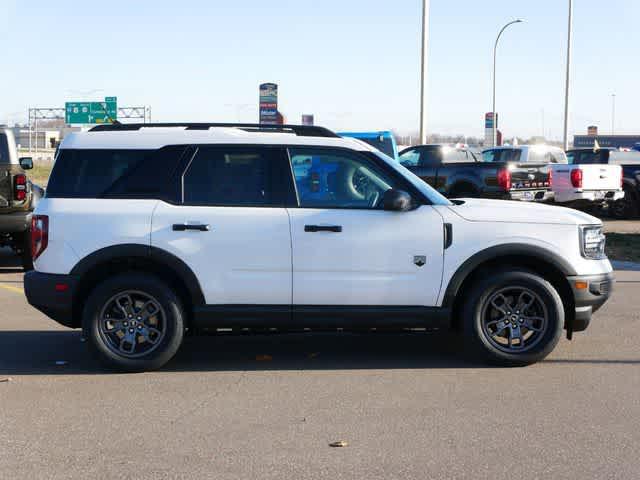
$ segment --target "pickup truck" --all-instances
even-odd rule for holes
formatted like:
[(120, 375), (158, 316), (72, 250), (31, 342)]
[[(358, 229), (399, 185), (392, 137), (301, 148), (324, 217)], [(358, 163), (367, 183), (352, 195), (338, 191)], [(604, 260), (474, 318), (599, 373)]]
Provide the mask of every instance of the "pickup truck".
[(554, 147), (539, 146), (501, 147), (485, 150), (480, 158), (467, 148), (460, 148), (450, 145), (432, 144), (410, 147), (400, 152), (399, 159), (400, 163), (441, 193), (450, 198), (475, 197), (512, 200), (537, 201), (549, 201), (552, 197), (549, 181), (549, 163), (557, 162), (566, 163), (566, 158), (563, 151)]
[(24, 269), (28, 271), (32, 269), (30, 228), (32, 212), (42, 194), (42, 190), (30, 182), (24, 171), (33, 168), (32, 159), (27, 157), (18, 159), (13, 133), (9, 129), (0, 127), (0, 247), (8, 246), (13, 249), (16, 254), (20, 255)]
[(610, 148), (584, 148), (568, 150), (567, 154), (568, 162), (573, 165), (578, 165), (582, 168), (592, 165), (597, 168), (605, 166), (622, 169), (622, 178), (617, 178), (618, 184), (616, 185), (619, 191), (621, 185), (623, 196), (619, 194), (610, 205), (610, 212), (614, 217), (624, 219), (635, 218), (640, 215), (640, 152), (635, 151), (625, 152)]

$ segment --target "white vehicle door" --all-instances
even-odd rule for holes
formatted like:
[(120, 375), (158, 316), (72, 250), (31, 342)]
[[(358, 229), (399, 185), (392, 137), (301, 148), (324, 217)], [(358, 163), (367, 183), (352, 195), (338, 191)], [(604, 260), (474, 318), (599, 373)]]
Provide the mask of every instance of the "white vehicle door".
[(423, 205), (407, 212), (386, 211), (381, 208), (383, 193), (391, 188), (413, 192), (408, 182), (372, 154), (355, 152), (343, 149), (308, 147), (296, 147), (289, 150), (295, 178), (299, 204), (299, 208), (290, 208), (293, 252), (293, 307), (301, 306), (436, 306), (440, 289), (443, 264), (444, 237), (442, 217), (430, 205)]
[(153, 215), (151, 244), (176, 256), (187, 264), (195, 274), (208, 305), (280, 305), (291, 308), (291, 246), (289, 217), (284, 206), (287, 194), (281, 183), (291, 176), (285, 149), (272, 147), (198, 146), (182, 177), (182, 200), (179, 204), (159, 203)]

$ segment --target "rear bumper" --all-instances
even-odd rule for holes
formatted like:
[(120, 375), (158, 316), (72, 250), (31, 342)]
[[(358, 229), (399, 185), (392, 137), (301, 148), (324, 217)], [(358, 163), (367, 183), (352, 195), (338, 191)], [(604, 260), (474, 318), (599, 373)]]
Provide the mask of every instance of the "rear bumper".
[[(75, 328), (79, 326), (75, 324), (73, 317), (73, 295), (76, 288), (77, 282), (75, 278), (69, 275), (64, 275), (48, 274), (35, 271), (30, 271), (24, 275), (24, 290), (29, 304), (60, 324), (68, 327)], [(67, 287), (60, 287), (65, 284)]]
[(26, 212), (14, 212), (5, 214), (5, 213), (0, 212), (0, 233), (21, 233), (26, 231), (29, 229), (31, 220), (31, 212)]
[[(572, 289), (575, 303), (575, 315), (572, 330), (577, 332), (585, 330), (589, 325), (593, 314), (608, 300), (611, 295), (615, 281), (615, 277), (613, 272), (603, 274), (567, 277)], [(582, 282), (581, 288), (577, 287)], [(585, 283), (587, 288), (582, 288)]]
[(584, 204), (595, 203), (614, 202), (624, 197), (624, 192), (621, 190), (590, 190), (588, 191), (576, 191), (563, 194), (555, 193), (555, 199), (556, 203), (561, 203), (568, 206), (574, 204)]
[(513, 200), (527, 201), (546, 202), (553, 200), (553, 192), (544, 188), (539, 190), (534, 190), (512, 191), (508, 193), (508, 199)]

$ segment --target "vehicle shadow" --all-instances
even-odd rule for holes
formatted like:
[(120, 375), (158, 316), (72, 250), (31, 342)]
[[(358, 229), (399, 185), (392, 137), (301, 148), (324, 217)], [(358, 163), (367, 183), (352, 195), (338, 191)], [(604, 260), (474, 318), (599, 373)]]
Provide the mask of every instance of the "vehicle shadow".
[[(175, 372), (186, 371), (321, 370), (366, 369), (459, 368), (476, 368), (485, 366), (466, 359), (458, 341), (449, 333), (426, 332), (414, 333), (362, 333), (333, 332), (329, 333), (245, 334), (223, 334), (187, 338), (180, 351), (162, 370)], [(93, 358), (83, 342), (79, 331), (5, 331), (0, 334), (0, 375), (26, 375), (37, 374), (56, 375), (113, 373)]]
[[(187, 338), (180, 352), (161, 371), (169, 372), (212, 371), (276, 371), (309, 370), (408, 369), (446, 369), (493, 368), (468, 358), (454, 334), (436, 332), (404, 333), (363, 333), (334, 332), (307, 334), (303, 333), (246, 335), (217, 335)], [(103, 366), (90, 355), (78, 331), (5, 331), (0, 334), (0, 376), (19, 375), (43, 375), (108, 374), (114, 373)], [(569, 364), (603, 364), (640, 365), (640, 359), (617, 360), (595, 359), (565, 359), (552, 357), (544, 363)]]

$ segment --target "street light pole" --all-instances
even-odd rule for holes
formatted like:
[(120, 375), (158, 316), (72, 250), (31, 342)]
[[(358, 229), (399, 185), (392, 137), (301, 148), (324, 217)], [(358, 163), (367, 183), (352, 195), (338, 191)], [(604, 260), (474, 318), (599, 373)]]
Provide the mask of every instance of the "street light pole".
[(611, 135), (615, 135), (615, 102), (616, 94), (613, 94), (611, 95), (612, 99), (612, 120)]
[(497, 48), (499, 40), (502, 34), (506, 28), (513, 24), (522, 22), (521, 18), (508, 23), (502, 27), (497, 37), (494, 45), (493, 66), (493, 92), (492, 113), (493, 117), (492, 140), (492, 146), (496, 146), (497, 140), (496, 101), (496, 70)]
[(563, 144), (566, 151), (569, 147), (568, 131), (569, 111), (570, 85), (570, 78), (571, 56), (572, 34), (573, 0), (569, 0), (568, 25), (567, 50), (566, 67), (565, 97), (564, 116)]
[(421, 56), (421, 69), (420, 92), (420, 144), (427, 144), (427, 138), (426, 125), (427, 123), (427, 108), (426, 89), (428, 69), (428, 50), (429, 28), (429, 16), (430, 0), (423, 0), (422, 19), (422, 33)]

